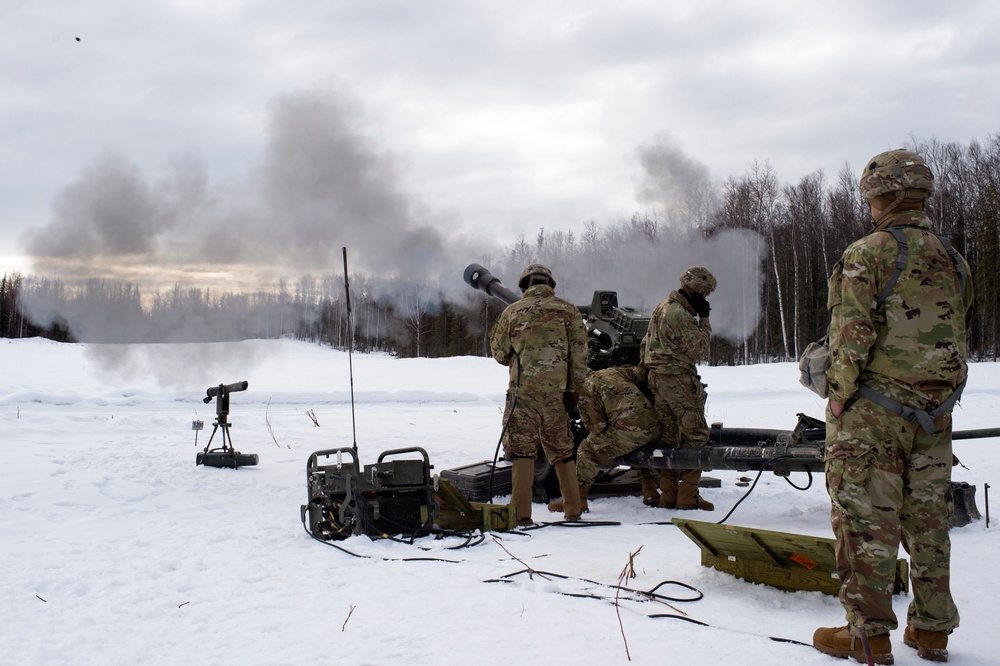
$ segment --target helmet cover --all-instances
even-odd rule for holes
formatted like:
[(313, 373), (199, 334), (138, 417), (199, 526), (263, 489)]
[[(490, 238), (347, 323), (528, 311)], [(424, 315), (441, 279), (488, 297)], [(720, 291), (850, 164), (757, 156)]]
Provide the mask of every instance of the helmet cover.
[(545, 283), (554, 288), (556, 283), (549, 268), (539, 263), (531, 263), (522, 272), (518, 281), (518, 285), (522, 292), (526, 291), (532, 284)]
[(898, 149), (879, 154), (869, 160), (859, 179), (859, 188), (864, 199), (869, 201), (883, 194), (896, 193), (899, 199), (927, 199), (934, 193), (934, 175), (921, 156), (909, 150)]
[(690, 291), (695, 292), (703, 296), (707, 296), (713, 292), (717, 286), (717, 280), (710, 271), (706, 268), (698, 266), (694, 266), (689, 268), (681, 275), (680, 280), (682, 287)]

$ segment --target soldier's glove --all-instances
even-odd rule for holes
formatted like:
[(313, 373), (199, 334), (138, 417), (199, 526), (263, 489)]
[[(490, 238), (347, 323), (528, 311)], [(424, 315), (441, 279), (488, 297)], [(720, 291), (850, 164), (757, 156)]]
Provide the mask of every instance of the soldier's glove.
[(711, 309), (709, 304), (705, 297), (697, 293), (690, 293), (688, 296), (688, 301), (700, 318), (709, 318)]
[(563, 401), (566, 412), (575, 418), (578, 414), (579, 393), (573, 392), (567, 392), (569, 391), (563, 393)]

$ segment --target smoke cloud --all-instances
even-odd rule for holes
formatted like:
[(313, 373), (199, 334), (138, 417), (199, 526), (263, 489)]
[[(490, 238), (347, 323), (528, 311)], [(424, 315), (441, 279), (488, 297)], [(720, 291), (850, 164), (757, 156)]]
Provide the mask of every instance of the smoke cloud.
[(659, 133), (653, 141), (640, 147), (637, 152), (639, 160), (644, 172), (638, 191), (638, 201), (654, 206), (666, 214), (676, 226), (692, 225), (704, 229), (718, 205), (719, 186), (714, 182), (707, 166), (689, 156), (680, 148), (676, 139), (666, 133)]
[[(52, 221), (24, 238), (36, 275), (54, 275), (67, 284), (90, 284), (98, 291), (102, 282), (140, 287), (145, 298), (164, 289), (176, 305), (187, 289), (195, 305), (201, 289), (222, 292), (272, 291), (284, 276), (325, 275), (342, 271), (342, 247), (350, 249), (351, 272), (367, 272), (380, 277), (433, 285), (447, 299), (466, 304), (475, 293), (460, 280), (466, 264), (504, 256), (504, 266), (488, 266), (510, 286), (516, 285), (516, 274), (529, 260), (548, 262), (556, 273), (561, 295), (579, 304), (589, 304), (595, 289), (618, 290), (620, 304), (648, 311), (676, 287), (679, 275), (690, 265), (706, 265), (719, 279), (719, 289), (713, 296), (713, 324), (718, 334), (738, 340), (754, 329), (758, 313), (757, 288), (760, 278), (760, 241), (751, 233), (721, 232), (706, 240), (701, 232), (717, 205), (718, 189), (705, 166), (686, 155), (668, 135), (660, 135), (636, 152), (643, 170), (636, 196), (653, 210), (652, 217), (626, 221), (605, 233), (589, 228), (573, 252), (559, 252), (544, 243), (517, 252), (458, 235), (447, 222), (405, 189), (394, 158), (368, 133), (358, 103), (339, 90), (321, 89), (288, 93), (272, 100), (260, 164), (249, 170), (243, 183), (225, 186), (212, 183), (203, 162), (192, 154), (176, 157), (158, 177), (150, 177), (123, 154), (103, 153), (54, 199)], [(148, 321), (117, 301), (118, 312), (84, 307), (57, 313), (58, 288), (25, 303), (37, 323), (64, 321), (79, 339), (112, 342), (146, 340)], [(195, 307), (154, 339), (176, 341), (241, 339), (237, 321), (206, 321)], [(115, 353), (96, 354), (114, 363)]]
[(230, 189), (210, 185), (204, 166), (191, 155), (176, 160), (161, 179), (152, 180), (124, 156), (111, 153), (102, 155), (56, 198), (51, 224), (30, 232), (24, 240), (36, 273), (57, 275), (68, 283), (90, 279), (125, 280), (156, 288), (174, 284), (203, 286), (214, 277), (219, 288), (250, 288), (271, 285), (282, 275), (335, 271), (341, 262), (341, 247), (349, 247), (356, 268), (384, 274), (435, 275), (451, 254), (427, 209), (402, 188), (392, 157), (381, 152), (365, 131), (361, 115), (349, 98), (331, 90), (291, 92), (272, 101), (263, 161), (242, 186)]
[[(617, 290), (619, 304), (648, 313), (673, 290), (680, 286), (679, 278), (689, 266), (705, 266), (718, 279), (718, 288), (711, 296), (713, 334), (737, 343), (753, 332), (760, 314), (759, 296), (765, 247), (759, 234), (747, 230), (721, 230), (706, 238), (704, 234), (719, 206), (720, 188), (705, 165), (685, 153), (671, 136), (662, 132), (653, 141), (638, 148), (637, 155), (642, 170), (637, 189), (637, 198), (651, 208), (652, 213), (636, 216), (600, 233), (593, 225), (576, 241), (583, 246), (582, 257), (574, 256), (568, 262), (559, 252), (547, 253), (545, 247), (552, 239), (532, 248), (524, 262), (537, 261), (548, 264), (555, 274), (559, 294), (579, 305), (590, 305), (594, 290)], [(495, 273), (506, 285), (515, 286), (520, 265)], [(557, 234), (555, 245), (565, 244), (566, 236)]]

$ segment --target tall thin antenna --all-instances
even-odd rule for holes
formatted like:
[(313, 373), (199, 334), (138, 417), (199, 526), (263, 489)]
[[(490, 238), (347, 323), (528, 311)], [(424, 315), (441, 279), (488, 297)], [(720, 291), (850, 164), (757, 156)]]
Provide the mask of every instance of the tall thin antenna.
[(354, 344), (354, 334), (353, 313), (351, 305), (349, 279), (348, 274), (347, 251), (347, 246), (343, 247), (344, 279), (347, 310), (348, 332), (348, 347), (351, 405), (352, 427), (353, 448), (355, 455), (355, 460), (357, 460), (358, 447), (356, 437), (355, 406), (352, 351)]

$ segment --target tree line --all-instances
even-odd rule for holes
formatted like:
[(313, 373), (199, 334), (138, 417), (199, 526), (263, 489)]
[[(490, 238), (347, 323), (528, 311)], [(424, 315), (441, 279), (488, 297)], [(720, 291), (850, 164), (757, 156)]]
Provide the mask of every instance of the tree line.
[[(739, 344), (734, 357), (739, 363), (795, 359), (809, 342), (823, 336), (830, 319), (826, 307), (828, 275), (848, 244), (871, 231), (871, 216), (858, 191), (858, 170), (845, 166), (829, 184), (821, 172), (808, 175), (795, 184), (781, 184), (772, 166), (755, 164), (744, 175), (725, 182), (722, 204), (708, 233), (721, 228), (744, 228), (758, 231), (766, 241), (770, 275), (760, 290), (764, 313), (755, 332)], [(937, 232), (949, 238), (971, 265), (976, 292), (970, 331), (969, 356), (983, 360), (997, 360), (1000, 329), (997, 318), (1000, 302), (1000, 133), (982, 143), (974, 141), (966, 145), (935, 140), (915, 141), (907, 147), (924, 157), (935, 175), (935, 192), (925, 206)]]
[[(268, 290), (242, 294), (179, 287), (144, 298), (136, 286), (95, 280), (72, 286), (52, 278), (19, 275), (5, 273), (0, 281), (0, 337), (42, 336), (63, 341), (122, 342), (188, 342), (289, 337), (365, 352), (374, 351), (406, 356), (488, 355), (488, 331), (505, 305), (470, 289), (464, 297), (446, 297), (440, 285), (365, 274), (350, 275), (352, 315), (349, 319), (342, 275), (304, 276), (293, 282), (281, 281)], [(683, 226), (707, 240), (727, 230), (745, 230), (760, 244), (760, 313), (752, 330), (740, 340), (714, 339), (710, 360), (714, 364), (743, 364), (793, 360), (808, 343), (822, 336), (830, 319), (826, 310), (827, 276), (847, 245), (870, 231), (870, 216), (858, 193), (857, 170), (845, 165), (833, 180), (816, 171), (793, 183), (783, 183), (770, 163), (754, 163), (741, 175), (729, 178), (712, 192), (700, 191), (698, 200), (678, 213), (643, 212), (603, 226), (589, 220), (581, 233), (540, 230), (535, 239), (519, 238), (492, 261), (495, 275), (514, 275), (530, 261), (581, 268), (626, 266), (673, 239), (668, 230)], [(964, 144), (917, 140), (907, 147), (923, 155), (935, 174), (936, 190), (927, 205), (938, 232), (950, 238), (972, 267), (976, 293), (969, 352), (974, 359), (996, 360), (1000, 343), (997, 316), (1000, 294), (1000, 136)], [(674, 276), (658, 276), (668, 283)]]

